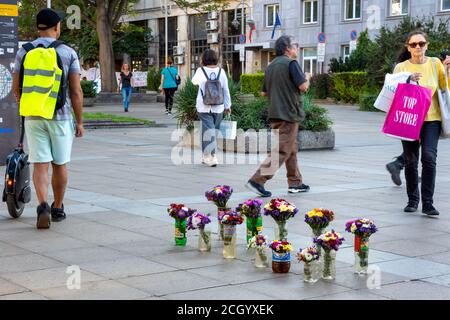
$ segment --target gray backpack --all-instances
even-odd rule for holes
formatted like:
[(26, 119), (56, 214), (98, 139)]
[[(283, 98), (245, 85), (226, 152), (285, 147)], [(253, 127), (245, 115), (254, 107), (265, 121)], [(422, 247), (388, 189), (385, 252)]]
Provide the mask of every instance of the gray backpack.
[(222, 69), (220, 69), (218, 74), (213, 81), (207, 74), (202, 66), (202, 70), (207, 80), (205, 87), (205, 92), (202, 91), (203, 103), (206, 105), (211, 105), (211, 106), (224, 104), (224, 95), (222, 86), (220, 81), (220, 77)]

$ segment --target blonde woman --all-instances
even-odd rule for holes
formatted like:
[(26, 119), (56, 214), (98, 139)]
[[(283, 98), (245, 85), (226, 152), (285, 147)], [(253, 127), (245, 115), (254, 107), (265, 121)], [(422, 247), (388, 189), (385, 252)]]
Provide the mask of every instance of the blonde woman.
[(121, 90), (123, 101), (124, 112), (128, 112), (129, 105), (132, 91), (133, 83), (133, 75), (131, 71), (129, 69), (129, 65), (125, 63), (122, 66), (120, 75), (119, 84), (119, 90)]
[[(441, 130), (441, 116), (437, 91), (440, 88), (444, 88), (446, 84), (445, 77), (445, 68), (450, 69), (450, 63), (449, 59), (444, 59), (444, 64), (437, 58), (426, 57), (426, 52), (428, 48), (428, 37), (424, 32), (418, 31), (414, 31), (409, 34), (405, 43), (404, 48), (398, 59), (399, 63), (395, 67), (394, 73), (403, 72), (411, 72), (411, 81), (418, 81), (420, 85), (431, 89), (433, 93), (432, 102), (421, 129), (420, 140), (416, 141), (402, 141), (405, 161), (405, 175), (407, 188), (408, 202), (403, 212), (413, 212), (417, 211), (420, 199), (422, 202), (422, 213), (431, 216), (435, 216), (439, 215), (439, 211), (433, 206), (433, 199), (435, 186), (436, 172), (436, 163), (438, 142)], [(420, 150), (421, 154), (420, 159), (422, 164), (421, 187), (419, 191), (418, 163)], [(437, 81), (436, 79), (435, 68), (437, 72)]]

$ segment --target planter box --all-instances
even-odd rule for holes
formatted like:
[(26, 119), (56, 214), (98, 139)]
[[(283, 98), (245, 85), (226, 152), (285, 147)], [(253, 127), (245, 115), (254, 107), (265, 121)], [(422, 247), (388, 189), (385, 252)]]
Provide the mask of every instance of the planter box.
[(251, 102), (255, 101), (256, 99), (256, 97), (252, 94), (239, 94), (237, 97), (237, 99), (241, 102), (245, 104)]
[(316, 132), (305, 130), (299, 131), (298, 136), (299, 150), (304, 150), (327, 149), (333, 149), (335, 145), (335, 135), (334, 130), (330, 129), (322, 132)]
[[(267, 153), (278, 146), (278, 138), (269, 130), (251, 131), (243, 132), (242, 130), (238, 130), (238, 137), (234, 140), (226, 140), (219, 138), (217, 139), (218, 149), (226, 152), (243, 153), (249, 154)], [(304, 130), (298, 132), (298, 136), (299, 150), (310, 150), (333, 149), (335, 145), (335, 135), (334, 130), (330, 129), (323, 132), (316, 132)], [(197, 128), (191, 132), (185, 131), (182, 140), (182, 147), (200, 148), (201, 144), (200, 135), (200, 130)]]
[(83, 107), (93, 107), (94, 105), (94, 98), (90, 97), (84, 97), (83, 100)]

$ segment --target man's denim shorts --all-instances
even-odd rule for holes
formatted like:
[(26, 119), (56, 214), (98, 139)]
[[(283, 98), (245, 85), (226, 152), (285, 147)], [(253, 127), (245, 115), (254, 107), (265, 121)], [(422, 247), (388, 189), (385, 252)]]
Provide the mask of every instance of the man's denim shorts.
[(72, 120), (37, 120), (25, 119), (25, 129), (30, 159), (30, 163), (47, 163), (51, 162), (57, 165), (63, 165), (70, 162), (72, 146), (75, 133), (75, 129)]

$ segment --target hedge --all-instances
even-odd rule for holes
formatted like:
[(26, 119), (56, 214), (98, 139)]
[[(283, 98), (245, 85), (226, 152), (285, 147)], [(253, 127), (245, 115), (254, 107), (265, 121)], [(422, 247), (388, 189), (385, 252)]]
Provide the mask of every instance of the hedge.
[(240, 78), (241, 88), (241, 92), (244, 94), (253, 94), (257, 97), (259, 97), (262, 90), (264, 79), (264, 74), (262, 73), (258, 73), (256, 74), (242, 74)]
[(349, 103), (359, 103), (359, 97), (362, 92), (369, 91), (369, 78), (367, 72), (343, 72), (341, 73), (333, 73), (331, 76), (333, 87), (333, 98), (337, 101), (341, 101)]
[(316, 74), (311, 77), (310, 82), (310, 87), (309, 91), (310, 91), (313, 98), (316, 99), (324, 99), (328, 98), (331, 94), (332, 90), (332, 85), (331, 78), (329, 74)]
[(97, 96), (96, 85), (94, 81), (82, 80), (81, 79), (80, 84), (82, 89), (83, 95), (83, 97), (88, 98), (94, 98)]
[(379, 93), (373, 93), (365, 92), (360, 95), (359, 101), (360, 107), (359, 111), (366, 111), (375, 112), (382, 111), (374, 107), (374, 105)]

